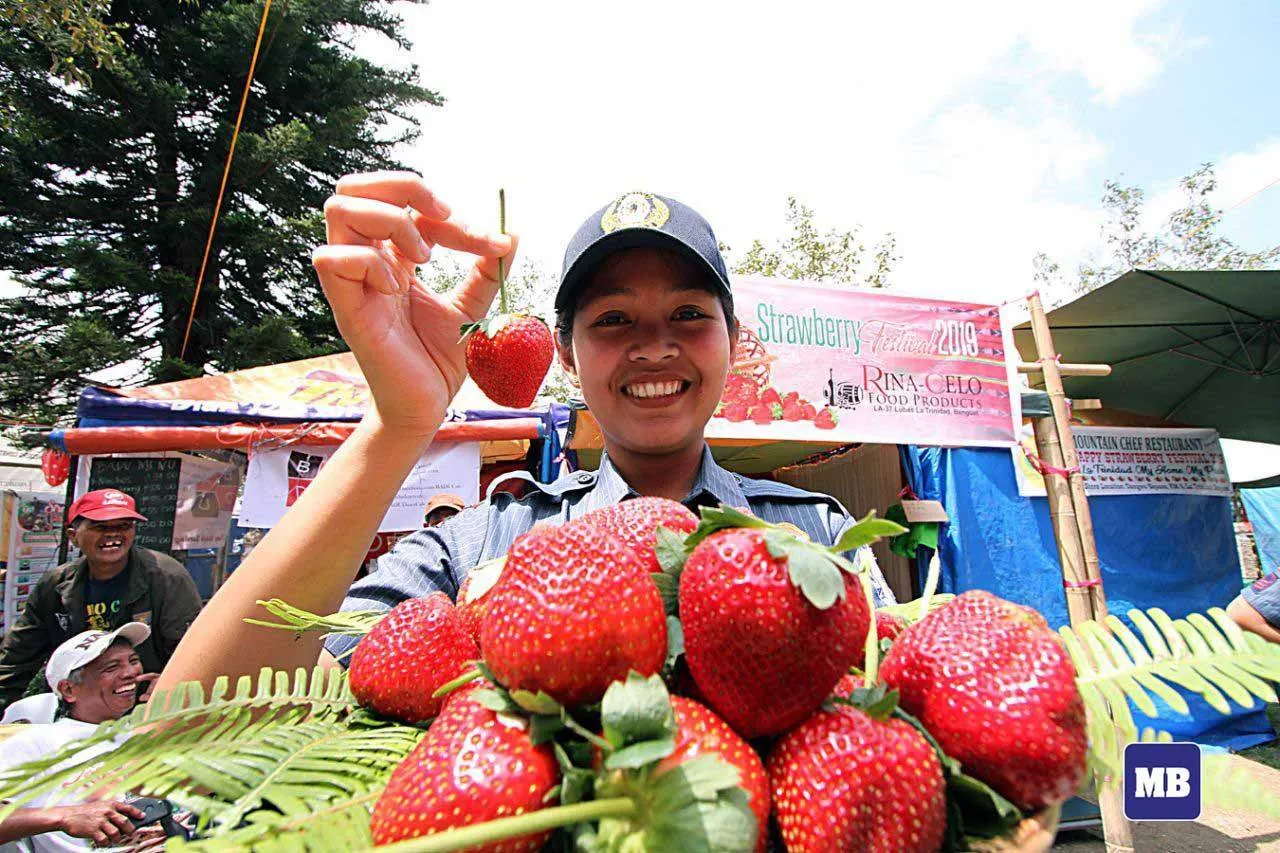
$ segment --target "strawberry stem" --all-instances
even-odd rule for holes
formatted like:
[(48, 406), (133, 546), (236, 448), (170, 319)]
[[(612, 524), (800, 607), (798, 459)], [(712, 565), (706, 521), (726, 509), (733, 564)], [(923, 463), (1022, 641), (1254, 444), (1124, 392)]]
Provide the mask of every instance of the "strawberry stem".
[[(507, 295), (505, 287), (506, 272), (505, 267), (505, 257), (498, 257), (498, 264), (499, 281), (500, 293), (500, 309), (503, 314), (508, 313), (508, 306)], [(499, 188), (499, 207), (500, 233), (505, 235), (505, 189)]]
[(637, 813), (637, 804), (630, 797), (617, 797), (548, 808), (453, 829), (381, 847), (379, 851), (394, 851), (398, 853), (448, 853), (523, 835), (529, 835), (564, 826), (611, 817), (629, 818)]
[(472, 669), (442, 685), (432, 693), (432, 698), (437, 698), (449, 694), (476, 679), (483, 677), (481, 672), (477, 669)]
[(876, 623), (876, 607), (873, 590), (869, 574), (864, 572), (857, 575), (869, 608), (870, 618), (870, 625), (866, 640), (864, 686), (869, 689), (874, 687), (877, 681), (880, 645)]

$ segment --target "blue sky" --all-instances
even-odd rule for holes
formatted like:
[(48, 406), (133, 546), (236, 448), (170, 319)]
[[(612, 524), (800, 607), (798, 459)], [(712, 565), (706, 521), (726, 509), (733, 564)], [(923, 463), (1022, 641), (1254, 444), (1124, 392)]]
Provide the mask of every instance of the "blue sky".
[[(1207, 159), (1220, 165), (1217, 204), (1226, 207), (1280, 174), (1280, 95), (1274, 89), (1280, 28), (1274, 4), (1139, 0), (1079, 0), (1071, 4), (1032, 4), (1002, 0), (968, 3), (834, 4), (812, 0), (777, 3), (655, 0), (641, 7), (570, 0), (534, 5), (504, 0), (436, 0), (404, 11), (413, 48), (406, 57), (449, 102), (422, 114), (423, 137), (405, 156), (472, 222), (492, 221), (496, 187), (507, 187), (510, 226), (521, 233), (523, 255), (554, 273), (565, 241), (582, 217), (623, 191), (639, 188), (676, 195), (701, 210), (731, 247), (782, 234), (786, 195), (799, 195), (829, 228), (862, 225), (869, 236), (895, 232), (903, 257), (893, 281), (903, 291), (1001, 301), (1031, 290), (1032, 257), (1042, 249), (1070, 268), (1099, 245), (1102, 180), (1114, 176), (1145, 187), (1156, 219), (1177, 204), (1176, 180)], [(1280, 186), (1226, 217), (1225, 231), (1254, 249), (1280, 243)]]

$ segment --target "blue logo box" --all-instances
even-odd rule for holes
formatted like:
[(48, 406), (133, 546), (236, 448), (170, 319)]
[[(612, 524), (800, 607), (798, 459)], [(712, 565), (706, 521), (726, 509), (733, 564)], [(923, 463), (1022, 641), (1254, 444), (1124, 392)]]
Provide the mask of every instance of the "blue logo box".
[(1201, 750), (1197, 743), (1132, 743), (1126, 746), (1124, 754), (1124, 812), (1127, 819), (1137, 821), (1186, 821), (1198, 819), (1201, 813)]

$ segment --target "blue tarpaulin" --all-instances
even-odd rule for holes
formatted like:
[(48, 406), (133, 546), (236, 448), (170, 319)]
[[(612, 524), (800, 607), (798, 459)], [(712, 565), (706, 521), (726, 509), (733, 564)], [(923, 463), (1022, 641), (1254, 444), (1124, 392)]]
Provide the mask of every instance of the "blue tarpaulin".
[[(903, 462), (911, 487), (921, 499), (941, 500), (951, 520), (940, 528), (939, 546), (942, 571), (940, 591), (951, 593), (981, 588), (1040, 611), (1054, 628), (1068, 623), (1061, 571), (1046, 499), (1019, 496), (1010, 452), (1006, 449), (949, 449), (903, 446)], [(1225, 607), (1238, 593), (1242, 585), (1228, 498), (1190, 495), (1127, 495), (1089, 498), (1089, 502), (1109, 612), (1121, 617), (1131, 609), (1159, 607), (1175, 618), (1216, 606)], [(1188, 698), (1193, 714), (1184, 718), (1162, 712), (1158, 727), (1182, 737), (1235, 750), (1274, 738), (1260, 703), (1225, 720), (1195, 696)]]
[(1247, 516), (1253, 527), (1254, 538), (1263, 574), (1280, 569), (1280, 487), (1254, 489), (1241, 489), (1240, 493)]

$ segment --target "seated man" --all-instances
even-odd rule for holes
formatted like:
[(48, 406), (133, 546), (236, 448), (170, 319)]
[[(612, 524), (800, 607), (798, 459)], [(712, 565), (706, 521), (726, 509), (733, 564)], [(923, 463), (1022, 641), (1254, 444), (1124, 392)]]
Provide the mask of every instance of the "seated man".
[(1280, 642), (1280, 609), (1280, 568), (1260, 578), (1244, 590), (1226, 608), (1227, 613), (1242, 629), (1250, 631), (1272, 642)]
[[(62, 643), (52, 654), (46, 668), (46, 679), (59, 698), (59, 708), (66, 713), (52, 723), (32, 724), (0, 745), (0, 771), (49, 756), (69, 743), (92, 734), (100, 723), (123, 718), (137, 705), (140, 688), (157, 677), (145, 675), (135, 647), (151, 636), (149, 626), (132, 621), (113, 631), (86, 631)], [(32, 853), (85, 849), (91, 845), (116, 845), (126, 841), (139, 842), (130, 819), (143, 819), (143, 811), (122, 801), (55, 802), (49, 795), (20, 809), (0, 823), (0, 844), (27, 837)], [(97, 754), (109, 751), (115, 745), (106, 743), (94, 748)], [(84, 754), (77, 761), (91, 756)]]

